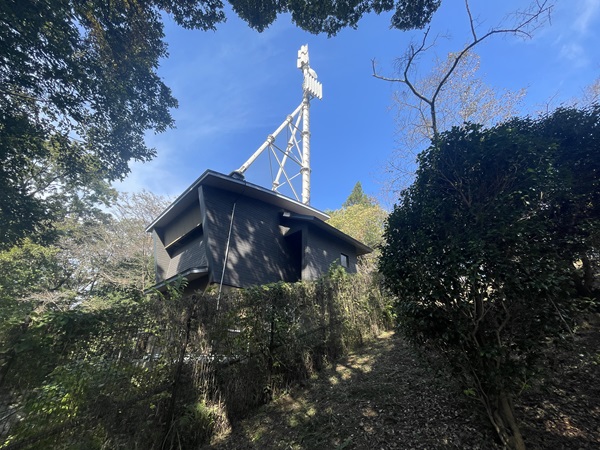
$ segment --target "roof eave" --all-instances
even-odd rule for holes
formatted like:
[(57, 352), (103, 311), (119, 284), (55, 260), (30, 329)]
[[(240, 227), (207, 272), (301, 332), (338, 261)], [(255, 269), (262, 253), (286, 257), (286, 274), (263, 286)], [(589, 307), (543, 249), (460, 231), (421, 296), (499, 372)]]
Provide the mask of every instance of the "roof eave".
[(261, 198), (270, 200), (274, 203), (281, 203), (283, 209), (290, 208), (297, 210), (302, 210), (322, 220), (330, 219), (328, 215), (310, 206), (299, 202), (276, 192), (257, 185), (210, 170), (207, 170), (197, 179), (172, 203), (150, 224), (146, 228), (146, 232), (150, 232), (166, 218), (171, 215), (169, 214), (192, 193), (196, 189), (202, 184), (222, 186), (225, 184), (231, 187), (235, 186), (244, 190), (248, 188), (253, 189)]
[(288, 213), (284, 213), (283, 217), (293, 220), (299, 220), (309, 222), (344, 241), (354, 246), (357, 252), (357, 256), (361, 256), (373, 252), (373, 249), (331, 225), (313, 216)]
[(161, 282), (154, 285), (148, 289), (144, 290), (144, 294), (149, 294), (156, 291), (163, 292), (166, 287), (174, 282), (179, 278), (185, 278), (191, 281), (200, 278), (205, 275), (208, 275), (209, 271), (208, 266), (201, 266), (188, 269), (186, 271), (177, 274)]

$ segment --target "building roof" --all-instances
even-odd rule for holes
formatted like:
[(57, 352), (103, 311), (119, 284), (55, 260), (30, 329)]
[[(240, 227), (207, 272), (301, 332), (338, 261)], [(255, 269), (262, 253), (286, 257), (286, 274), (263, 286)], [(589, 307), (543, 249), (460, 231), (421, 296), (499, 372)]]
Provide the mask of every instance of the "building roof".
[(197, 201), (197, 188), (202, 185), (214, 187), (266, 202), (280, 207), (284, 210), (297, 214), (314, 217), (323, 221), (329, 219), (328, 215), (312, 207), (255, 184), (250, 183), (244, 180), (225, 175), (211, 170), (207, 170), (196, 180), (168, 207), (150, 224), (146, 227), (147, 232), (167, 224), (193, 203)]
[(300, 221), (309, 223), (331, 235), (335, 236), (344, 241), (350, 244), (356, 248), (356, 255), (359, 256), (373, 252), (373, 249), (364, 244), (339, 230), (316, 217), (307, 215), (289, 213), (287, 212), (283, 214), (283, 218), (292, 221)]
[(190, 186), (146, 228), (147, 232), (159, 227), (165, 226), (197, 200), (197, 190), (199, 186), (210, 186), (258, 200), (280, 207), (283, 211), (283, 220), (300, 221), (309, 223), (331, 235), (336, 237), (356, 248), (357, 256), (370, 253), (374, 250), (369, 247), (325, 222), (330, 217), (321, 211), (273, 191), (237, 178), (213, 171), (207, 170)]

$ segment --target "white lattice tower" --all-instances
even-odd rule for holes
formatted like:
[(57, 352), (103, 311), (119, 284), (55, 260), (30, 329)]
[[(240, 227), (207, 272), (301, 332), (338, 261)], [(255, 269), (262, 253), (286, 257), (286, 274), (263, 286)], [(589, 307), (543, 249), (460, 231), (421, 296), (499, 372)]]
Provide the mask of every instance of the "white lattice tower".
[[(303, 72), (303, 97), (302, 102), (266, 140), (242, 166), (232, 173), (242, 176), (250, 166), (267, 148), (277, 163), (277, 174), (272, 176), (272, 190), (276, 191), (280, 188), (287, 185), (295, 198), (305, 204), (310, 204), (310, 101), (314, 98), (322, 99), (322, 85), (317, 79), (317, 74), (309, 65), (308, 45), (303, 45), (298, 52), (297, 67)], [(288, 138), (284, 145), (278, 145), (277, 138), (283, 130), (287, 130)], [(301, 197), (296, 191), (293, 181), (301, 175), (302, 184)]]

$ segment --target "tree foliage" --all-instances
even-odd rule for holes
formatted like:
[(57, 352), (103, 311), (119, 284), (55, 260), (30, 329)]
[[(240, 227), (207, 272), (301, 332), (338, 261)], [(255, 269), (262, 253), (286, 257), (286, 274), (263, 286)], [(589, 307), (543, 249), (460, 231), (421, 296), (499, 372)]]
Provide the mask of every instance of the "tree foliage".
[(375, 248), (381, 243), (384, 224), (387, 214), (378, 204), (355, 204), (332, 212), (328, 223), (370, 247)]
[(391, 21), (391, 26), (398, 29), (403, 30), (422, 28), (429, 23), (433, 14), (441, 4), (441, 0), (354, 0), (350, 1), (320, 0), (310, 0), (302, 2), (297, 2), (293, 0), (258, 2), (251, 0), (229, 0), (234, 11), (253, 28), (262, 31), (274, 22), (278, 15), (284, 13), (289, 13), (294, 23), (302, 29), (314, 33), (326, 33), (331, 36), (346, 27), (356, 28), (362, 16), (372, 12), (378, 14), (389, 11), (394, 11)]
[(600, 102), (600, 77), (584, 88), (583, 95), (580, 101), (583, 105), (588, 105)]
[[(598, 232), (600, 228), (600, 154), (596, 151), (600, 134), (600, 105), (581, 110), (565, 108), (539, 119), (514, 119), (489, 129), (470, 124), (443, 133), (420, 157), (415, 183), (405, 190), (386, 224), (380, 267), (388, 286), (397, 297), (397, 310), (403, 330), (412, 341), (431, 347), (445, 354), (455, 369), (459, 370), (482, 401), (495, 428), (506, 445), (521, 447), (523, 443), (513, 412), (512, 400), (540, 367), (538, 358), (550, 338), (569, 328), (573, 310), (577, 305), (572, 281), (585, 286), (584, 274), (577, 267), (598, 257)], [(588, 296), (594, 287), (588, 284)]]
[[(363, 192), (361, 183), (357, 181), (351, 193), (340, 209), (329, 212), (330, 218), (328, 223), (352, 237), (376, 250), (381, 243), (385, 220), (387, 216), (387, 212), (373, 199)], [(362, 267), (371, 270), (374, 265), (375, 255), (367, 255), (362, 258)]]
[[(155, 153), (143, 143), (146, 130), (163, 131), (173, 123), (168, 109), (176, 106), (176, 101), (155, 72), (159, 58), (166, 56), (161, 17), (156, 7), (177, 2), (117, 2), (61, 0), (53, 1), (5, 1), (0, 9), (0, 51), (2, 55), (0, 70), (0, 142), (1, 154), (0, 185), (5, 194), (0, 201), (2, 227), (6, 232), (5, 245), (13, 244), (21, 237), (41, 228), (48, 228), (56, 218), (69, 214), (80, 204), (79, 212), (89, 210), (89, 206), (110, 199), (107, 182), (126, 177), (130, 160), (148, 161)], [(190, 8), (188, 1), (173, 12), (174, 17), (187, 25), (207, 28), (214, 19)]]
[(399, 147), (390, 160), (387, 168), (391, 176), (389, 189), (394, 191), (394, 195), (411, 182), (414, 176), (415, 157), (440, 133), (468, 121), (491, 126), (516, 114), (515, 109), (525, 92), (501, 92), (486, 85), (478, 75), (479, 58), (474, 49), (496, 35), (510, 35), (527, 38), (549, 18), (552, 6), (550, 1), (533, 1), (526, 7), (511, 14), (511, 23), (500, 23), (483, 31), (477, 19), (473, 16), (469, 1), (465, 0), (465, 11), (469, 25), (467, 41), (456, 51), (448, 53), (445, 59), (434, 58), (432, 69), (424, 76), (418, 68), (423, 65), (423, 59), (432, 53), (438, 45), (439, 36), (434, 36), (430, 27), (425, 30), (419, 42), (412, 43), (403, 55), (397, 59), (398, 75), (390, 77), (379, 73), (374, 59), (372, 63), (373, 74), (375, 78), (398, 84), (402, 88), (393, 96), (398, 112), (398, 123)]
[[(439, 130), (448, 130), (452, 127), (467, 122), (477, 123), (486, 126), (492, 126), (516, 115), (518, 106), (525, 95), (525, 89), (515, 92), (496, 89), (486, 84), (479, 75), (480, 57), (473, 52), (468, 52), (460, 61), (436, 98), (435, 106), (437, 113), (437, 126)], [(402, 188), (408, 186), (414, 177), (414, 163), (419, 152), (426, 148), (434, 137), (429, 104), (406, 90), (400, 90), (394, 93), (394, 106), (397, 111), (396, 126), (398, 148), (392, 154), (386, 165), (386, 170), (391, 176), (388, 189), (397, 194)], [(433, 70), (430, 74), (414, 82), (416, 89), (427, 97), (431, 98), (454, 62), (455, 54), (450, 53), (445, 61), (437, 61)]]
[(144, 230), (151, 217), (155, 217), (167, 203), (167, 199), (143, 192), (136, 194), (121, 194), (112, 214), (106, 216), (103, 221), (80, 221), (67, 218), (56, 225), (58, 236), (53, 244), (37, 243), (27, 237), (20, 243), (0, 253), (0, 335), (3, 327), (23, 322), (29, 314), (46, 311), (65, 311), (82, 304), (107, 302), (114, 295), (126, 294), (132, 298), (141, 298), (145, 290), (155, 282), (151, 238)]
[[(144, 290), (154, 283), (151, 237), (144, 231), (146, 224), (168, 204), (166, 199), (143, 192), (136, 194), (122, 194), (110, 214), (106, 213), (102, 221), (67, 218), (55, 225), (57, 236), (52, 244), (40, 243), (28, 238), (0, 253), (0, 386), (5, 401), (11, 397), (17, 406), (27, 399), (34, 399), (30, 405), (39, 415), (27, 424), (30, 433), (39, 434), (37, 426), (57, 426), (62, 419), (72, 420), (74, 410), (82, 412), (85, 407), (98, 412), (94, 400), (109, 394), (117, 401), (119, 389), (131, 389), (130, 384), (106, 378), (119, 376), (131, 380), (133, 376), (164, 376), (157, 371), (151, 374), (133, 360), (115, 365), (106, 362), (106, 349), (103, 344), (107, 339), (119, 348), (117, 352), (130, 351), (153, 325), (152, 314), (144, 301)], [(91, 346), (90, 358), (70, 360), (73, 352)], [(134, 326), (140, 327), (142, 318), (147, 328), (126, 339), (123, 335)], [(4, 417), (10, 423), (18, 420), (23, 411), (18, 408)], [(118, 407), (114, 405), (99, 416), (111, 416)], [(11, 427), (4, 422), (0, 427), (4, 433)]]
[[(515, 92), (497, 90), (488, 85), (478, 76), (480, 65), (480, 56), (471, 51), (463, 56), (436, 98), (437, 126), (439, 130), (444, 131), (466, 122), (478, 123), (488, 127), (509, 119), (517, 113), (516, 109), (526, 90)], [(404, 149), (420, 151), (433, 139), (434, 133), (428, 103), (403, 90), (395, 93), (394, 101), (398, 110), (398, 131), (401, 135), (401, 143)], [(457, 54), (449, 53), (445, 61), (437, 61), (433, 70), (429, 75), (415, 81), (415, 88), (430, 99), (454, 63)]]
[(369, 205), (374, 203), (364, 192), (362, 188), (362, 184), (358, 181), (353, 188), (352, 192), (343, 204), (341, 208), (346, 208), (355, 205)]
[[(429, 39), (430, 28), (424, 32), (421, 42), (410, 45), (404, 56), (399, 59), (399, 77), (393, 78), (379, 75), (373, 60), (373, 75), (382, 80), (400, 83), (406, 86), (411, 94), (419, 101), (427, 105), (427, 119), (431, 135), (436, 136), (443, 130), (438, 122), (437, 100), (458, 67), (469, 55), (473, 48), (491, 37), (498, 35), (513, 35), (523, 37), (531, 37), (531, 33), (544, 22), (552, 8), (548, 1), (534, 1), (525, 9), (514, 13), (515, 23), (507, 26), (500, 25), (492, 27), (485, 32), (478, 30), (477, 24), (471, 12), (469, 1), (465, 0), (465, 7), (469, 22), (471, 35), (469, 40), (459, 51), (449, 54), (448, 61), (442, 72), (438, 75), (439, 81), (433, 85), (429, 92), (423, 91), (414, 82), (414, 67), (418, 60), (430, 49), (435, 45), (435, 40), (430, 44)], [(440, 71), (439, 64), (436, 71)]]
[(134, 297), (142, 297), (144, 290), (154, 284), (153, 244), (151, 236), (145, 232), (145, 227), (167, 207), (170, 202), (166, 198), (144, 191), (133, 194), (121, 193), (110, 212), (110, 216), (103, 222), (98, 221), (81, 224), (71, 222), (66, 225), (68, 229), (55, 245), (60, 247), (64, 263), (71, 266), (70, 283), (84, 299), (107, 295), (113, 291), (127, 292)]
[(328, 223), (361, 242), (375, 249), (381, 243), (384, 223), (387, 213), (375, 200), (364, 193), (361, 183), (357, 181), (351, 193), (345, 201), (340, 209), (327, 212), (330, 216)]
[[(163, 14), (168, 14), (182, 27), (209, 31), (225, 20), (224, 2), (191, 0), (110, 1), (98, 0), (6, 0), (0, 7), (0, 188), (3, 193), (0, 203), (0, 227), (6, 235), (2, 243), (5, 248), (32, 232), (51, 230), (53, 220), (68, 213), (74, 203), (94, 204), (109, 201), (108, 182), (124, 178), (128, 174), (130, 161), (149, 161), (156, 152), (144, 143), (146, 131), (162, 132), (173, 124), (170, 109), (178, 106), (170, 91), (156, 73), (160, 59), (167, 57), (167, 47), (164, 41)], [(324, 32), (332, 34), (347, 26), (355, 27), (362, 15), (371, 12), (381, 13), (396, 8), (393, 24), (402, 29), (424, 26), (439, 5), (440, 0), (398, 1), (365, 0), (359, 1), (260, 2), (231, 0), (231, 5), (236, 13), (252, 27), (262, 32), (279, 14), (290, 13), (294, 22), (302, 28), (314, 33)]]

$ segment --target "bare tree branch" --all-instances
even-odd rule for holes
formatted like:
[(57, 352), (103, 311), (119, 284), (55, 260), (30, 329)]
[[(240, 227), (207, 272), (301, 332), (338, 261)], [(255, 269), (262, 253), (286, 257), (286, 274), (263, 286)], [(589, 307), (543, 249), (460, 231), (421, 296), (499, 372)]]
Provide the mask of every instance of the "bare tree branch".
[(437, 85), (432, 95), (428, 96), (416, 87), (415, 82), (410, 79), (410, 71), (419, 56), (434, 45), (426, 45), (430, 28), (425, 31), (420, 45), (416, 48), (411, 45), (404, 60), (401, 78), (390, 77), (379, 74), (376, 67), (375, 60), (372, 61), (373, 76), (378, 79), (390, 82), (395, 82), (405, 84), (414, 96), (428, 105), (431, 122), (432, 135), (436, 138), (439, 134), (436, 105), (436, 100), (464, 57), (477, 45), (494, 35), (507, 34), (520, 35), (526, 37), (531, 37), (531, 29), (541, 20), (543, 16), (550, 13), (552, 7), (547, 0), (535, 2), (528, 10), (519, 12), (515, 15), (523, 19), (512, 27), (500, 27), (492, 28), (486, 33), (479, 37), (477, 33), (475, 23), (468, 0), (465, 0), (465, 6), (468, 17), (472, 39), (465, 45), (461, 51), (455, 54), (452, 62)]
[(393, 76), (381, 72), (376, 60), (372, 59), (372, 76), (377, 79), (406, 86), (393, 94), (398, 112), (398, 131), (397, 136), (400, 146), (385, 166), (386, 178), (382, 189), (395, 201), (399, 192), (410, 184), (414, 176), (416, 156), (430, 142), (452, 126), (471, 121), (489, 126), (515, 115), (516, 107), (525, 95), (525, 89), (515, 92), (499, 91), (487, 86), (476, 74), (479, 67), (479, 57), (473, 52), (480, 43), (496, 35), (510, 35), (528, 38), (537, 27), (549, 21), (552, 0), (535, 0), (524, 10), (516, 11), (483, 32), (481, 22), (468, 1), (464, 0), (468, 24), (467, 42), (456, 53), (448, 53), (447, 58), (438, 60), (429, 75), (419, 76), (416, 70), (419, 66), (419, 60), (431, 54), (430, 50), (436, 47), (436, 40), (444, 35), (437, 34), (433, 39), (432, 29), (428, 28), (419, 39), (407, 48), (405, 54), (397, 60), (397, 65)]
[(469, 22), (473, 39), (475, 42), (477, 39), (477, 37), (475, 29), (474, 22), (470, 9), (470, 7), (468, 1), (469, 0), (465, 0), (465, 5), (467, 13), (469, 18)]

